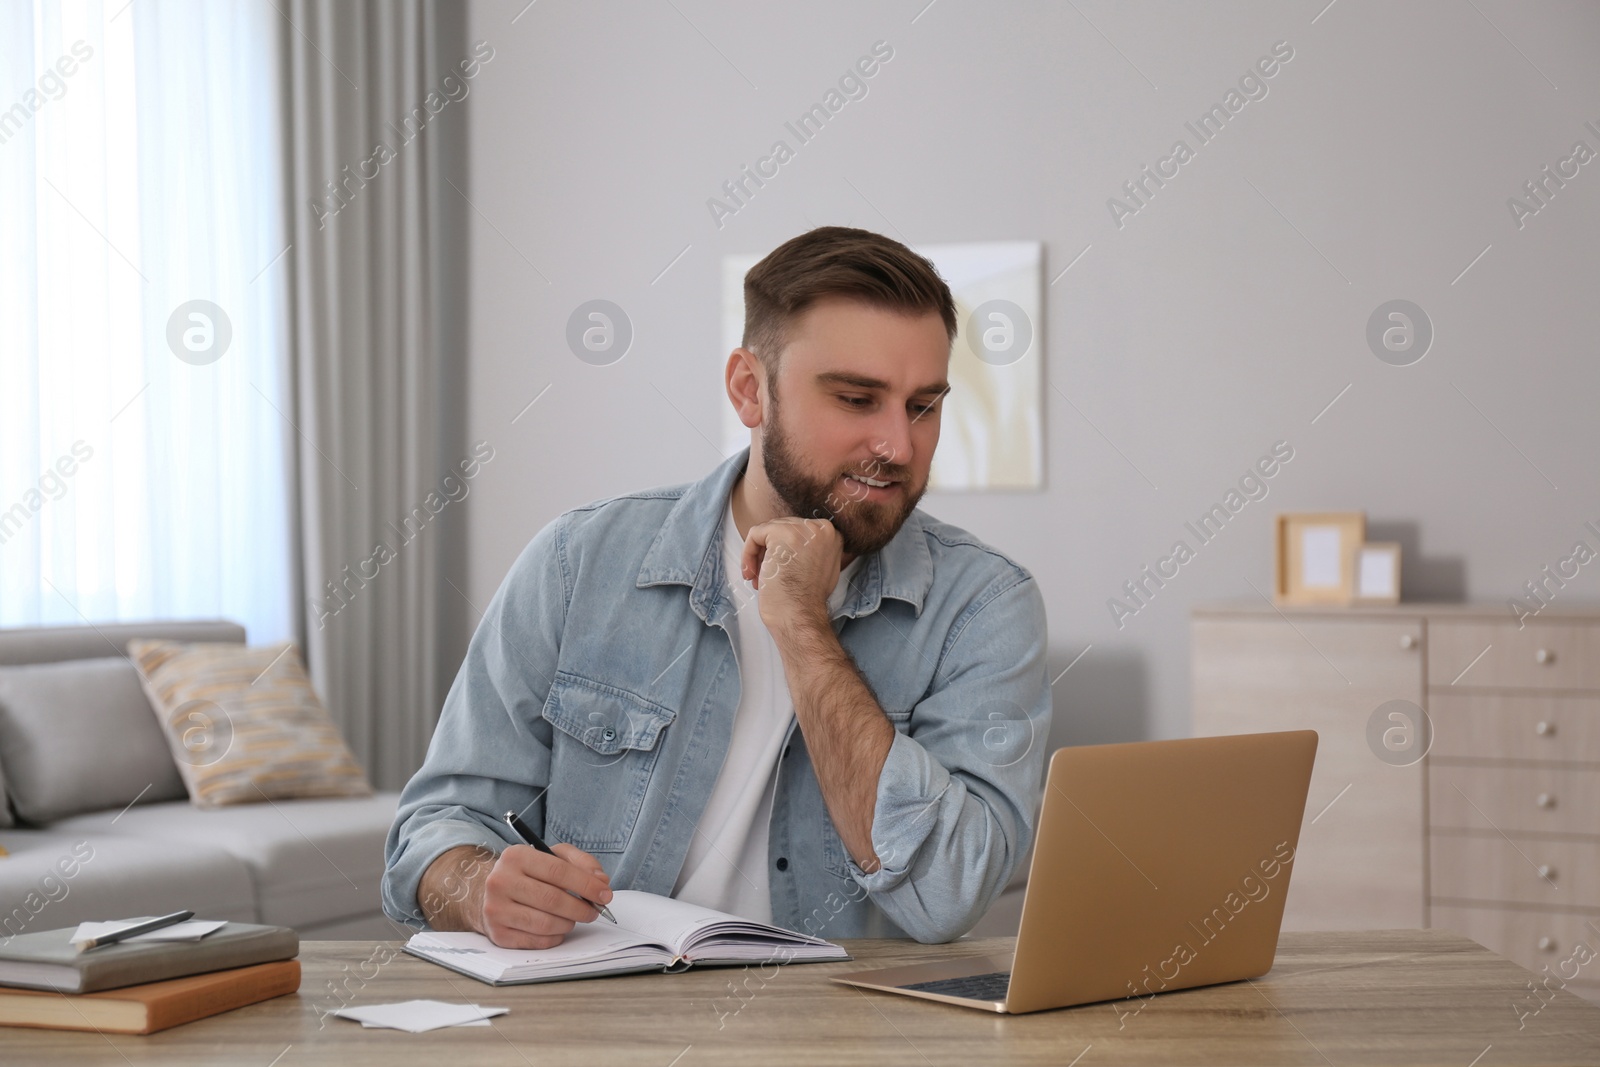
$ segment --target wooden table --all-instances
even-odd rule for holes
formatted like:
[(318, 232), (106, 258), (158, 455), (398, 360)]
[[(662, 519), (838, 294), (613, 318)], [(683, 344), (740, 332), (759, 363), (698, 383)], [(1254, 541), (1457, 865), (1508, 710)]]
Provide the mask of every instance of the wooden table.
[[(847, 941), (855, 962), (760, 969), (718, 969), (494, 988), (399, 952), (400, 942), (303, 942), (301, 992), (145, 1037), (0, 1027), (0, 1064), (244, 1064), (258, 1067), (425, 1064), (446, 1067), (555, 1065), (689, 1067), (705, 1064), (772, 1065), (795, 1062), (928, 1065), (1013, 1063), (1094, 1066), (1113, 1063), (1346, 1064), (1600, 1064), (1600, 1008), (1562, 991), (1541, 1005), (1527, 996), (1531, 973), (1456, 934), (1440, 930), (1395, 931), (1282, 934), (1275, 968), (1262, 979), (1133, 1000), (1017, 1016), (1002, 1016), (845, 987), (826, 981), (827, 975), (945, 955), (1009, 952), (1010, 938), (974, 939), (936, 947), (901, 941)], [(510, 1007), (488, 1027), (451, 1028), (418, 1035), (370, 1028), (325, 1014), (339, 1006), (425, 998)]]

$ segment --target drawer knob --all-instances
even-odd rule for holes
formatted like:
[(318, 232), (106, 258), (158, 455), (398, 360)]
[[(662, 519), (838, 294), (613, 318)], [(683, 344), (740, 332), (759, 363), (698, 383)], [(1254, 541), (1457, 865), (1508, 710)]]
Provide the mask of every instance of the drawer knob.
[(1555, 654), (1548, 649), (1540, 648), (1535, 652), (1535, 659), (1538, 664), (1549, 664), (1554, 662), (1555, 658)]
[(1405, 633), (1400, 636), (1399, 642), (1401, 650), (1409, 650), (1417, 647), (1417, 638), (1412, 633)]
[(1553, 951), (1555, 948), (1555, 940), (1548, 936), (1544, 936), (1538, 939), (1537, 947), (1542, 951)]
[(1536, 724), (1535, 731), (1537, 735), (1545, 737), (1552, 736), (1556, 733), (1556, 728), (1554, 724), (1546, 721), (1541, 721)]
[(1554, 796), (1548, 793), (1541, 793), (1537, 795), (1535, 802), (1537, 806), (1544, 809), (1549, 809), (1554, 807), (1556, 803)]

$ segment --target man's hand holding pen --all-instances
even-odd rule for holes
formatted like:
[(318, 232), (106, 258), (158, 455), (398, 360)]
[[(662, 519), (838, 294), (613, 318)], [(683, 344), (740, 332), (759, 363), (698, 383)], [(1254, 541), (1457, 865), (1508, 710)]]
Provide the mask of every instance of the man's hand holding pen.
[(608, 904), (612, 898), (608, 875), (595, 857), (569, 844), (556, 844), (549, 855), (528, 844), (513, 844), (502, 851), (482, 883), (481, 904), (473, 909), (476, 929), (500, 947), (538, 949), (558, 946), (578, 922), (593, 922), (601, 916), (598, 906)]
[(446, 851), (425, 871), (418, 893), (427, 923), (435, 930), (469, 930), (482, 933), (500, 947), (536, 949), (558, 946), (578, 922), (594, 922), (612, 898), (608, 875), (595, 857), (569, 844), (558, 844), (547, 854), (531, 844), (512, 844), (497, 855), (483, 846), (459, 846)]

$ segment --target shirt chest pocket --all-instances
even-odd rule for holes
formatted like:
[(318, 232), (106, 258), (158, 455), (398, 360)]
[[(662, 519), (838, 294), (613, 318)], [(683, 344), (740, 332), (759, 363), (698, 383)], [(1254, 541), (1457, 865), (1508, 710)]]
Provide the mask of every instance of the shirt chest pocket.
[(562, 671), (555, 679), (541, 714), (553, 728), (550, 781), (545, 800), (545, 824), (551, 841), (563, 841), (589, 852), (621, 852), (626, 846), (639, 815), (659, 754), (662, 731), (676, 718), (676, 711), (617, 688)]

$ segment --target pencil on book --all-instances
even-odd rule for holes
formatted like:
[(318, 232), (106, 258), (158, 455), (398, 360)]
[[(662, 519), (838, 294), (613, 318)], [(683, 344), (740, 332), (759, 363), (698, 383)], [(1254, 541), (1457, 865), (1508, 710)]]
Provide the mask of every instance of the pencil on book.
[(79, 953), (104, 945), (118, 942), (137, 935), (154, 931), (191, 919), (195, 913), (191, 910), (184, 910), (155, 918), (91, 938), (73, 940), (72, 944)]

